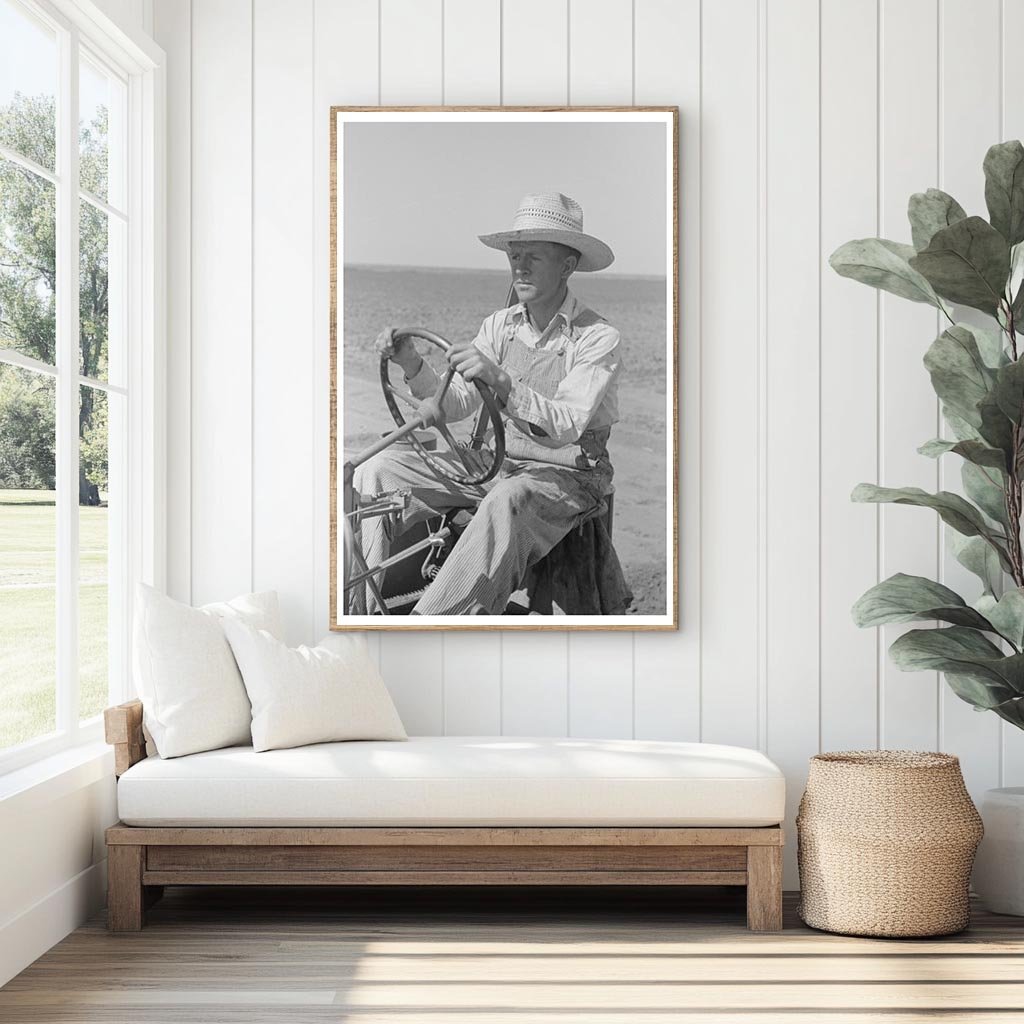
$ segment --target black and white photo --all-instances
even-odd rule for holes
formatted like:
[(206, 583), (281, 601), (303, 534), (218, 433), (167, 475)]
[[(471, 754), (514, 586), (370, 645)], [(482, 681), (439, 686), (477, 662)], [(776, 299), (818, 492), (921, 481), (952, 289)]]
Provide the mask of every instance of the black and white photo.
[(675, 628), (677, 624), (676, 561), (676, 238), (675, 109), (333, 109), (332, 114), (332, 600), (334, 628)]

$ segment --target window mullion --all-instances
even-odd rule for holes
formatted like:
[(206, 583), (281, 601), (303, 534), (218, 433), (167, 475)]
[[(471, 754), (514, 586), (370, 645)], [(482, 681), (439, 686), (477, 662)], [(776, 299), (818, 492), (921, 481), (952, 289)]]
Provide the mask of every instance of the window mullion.
[(58, 605), (57, 624), (57, 728), (67, 734), (77, 733), (79, 716), (78, 585), (79, 547), (78, 527), (79, 487), (79, 358), (79, 247), (78, 40), (76, 30), (60, 31), (60, 91), (57, 120), (57, 162), (59, 183), (57, 191), (57, 556)]

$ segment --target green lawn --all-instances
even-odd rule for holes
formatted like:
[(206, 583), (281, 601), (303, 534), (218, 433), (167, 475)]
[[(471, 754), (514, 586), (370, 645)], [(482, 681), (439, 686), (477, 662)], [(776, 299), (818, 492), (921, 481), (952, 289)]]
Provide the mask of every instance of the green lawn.
[[(0, 490), (0, 751), (55, 729), (56, 531), (56, 505), (53, 491)], [(80, 538), (79, 667), (81, 686), (81, 719), (97, 715), (107, 704), (107, 508), (79, 507)]]

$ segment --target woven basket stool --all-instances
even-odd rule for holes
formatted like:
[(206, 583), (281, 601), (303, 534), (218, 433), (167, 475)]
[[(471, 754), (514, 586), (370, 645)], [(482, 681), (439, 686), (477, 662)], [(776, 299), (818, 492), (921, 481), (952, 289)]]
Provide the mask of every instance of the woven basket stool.
[(957, 757), (948, 754), (882, 750), (824, 753), (811, 758), (808, 782), (797, 817), (801, 897), (798, 912), (805, 924), (825, 931), (861, 936), (916, 937), (944, 935), (964, 930), (969, 923), (969, 882), (975, 852), (983, 834), (982, 821), (964, 786)]

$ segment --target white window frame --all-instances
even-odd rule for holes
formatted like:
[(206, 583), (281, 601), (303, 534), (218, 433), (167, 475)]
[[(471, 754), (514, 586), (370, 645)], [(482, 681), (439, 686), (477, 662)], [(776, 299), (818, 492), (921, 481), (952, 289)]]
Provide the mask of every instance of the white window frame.
[(118, 572), (120, 586), (111, 586), (110, 597), (124, 596), (120, 608), (111, 600), (109, 616), (117, 616), (117, 649), (109, 649), (110, 703), (119, 703), (135, 694), (131, 679), (131, 620), (135, 584), (141, 580), (162, 589), (165, 584), (165, 237), (165, 56), (152, 40), (114, 24), (91, 0), (15, 0), (57, 32), (59, 61), (57, 165), (53, 174), (2, 148), (0, 154), (55, 182), (57, 197), (57, 368), (8, 353), (2, 361), (57, 377), (57, 620), (56, 731), (0, 753), (0, 775), (102, 737), (102, 716), (79, 723), (78, 570), (78, 448), (77, 411), (69, 424), (68, 413), (77, 409), (80, 385), (97, 386), (97, 381), (78, 375), (78, 208), (79, 204), (78, 55), (82, 46), (102, 60), (127, 86), (125, 213), (127, 220), (126, 257), (125, 386), (98, 385), (103, 389), (126, 394), (127, 415), (122, 516), (124, 547), (120, 557), (110, 554), (109, 570)]

